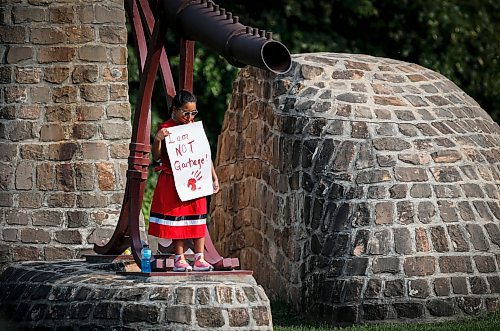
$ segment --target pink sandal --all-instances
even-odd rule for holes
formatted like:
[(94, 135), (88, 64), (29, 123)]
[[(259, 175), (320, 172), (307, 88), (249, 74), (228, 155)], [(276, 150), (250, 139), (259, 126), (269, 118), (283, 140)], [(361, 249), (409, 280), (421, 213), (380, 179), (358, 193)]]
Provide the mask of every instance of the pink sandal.
[(211, 271), (214, 269), (213, 266), (204, 260), (203, 255), (199, 256), (198, 256), (195, 261), (193, 270), (196, 271)]
[(193, 269), (191, 265), (183, 258), (185, 257), (180, 257), (174, 261), (174, 266), (173, 271), (176, 272), (185, 272), (192, 271)]

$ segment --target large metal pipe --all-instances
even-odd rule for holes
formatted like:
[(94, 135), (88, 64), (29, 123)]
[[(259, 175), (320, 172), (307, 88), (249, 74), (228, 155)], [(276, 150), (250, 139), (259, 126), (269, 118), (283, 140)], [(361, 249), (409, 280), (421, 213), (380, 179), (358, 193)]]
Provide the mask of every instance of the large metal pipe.
[(232, 64), (239, 67), (250, 65), (278, 73), (285, 73), (291, 68), (291, 57), (287, 48), (281, 43), (272, 39), (272, 35), (263, 30), (249, 28), (239, 23), (239, 19), (218, 6), (209, 0), (162, 0), (163, 7), (167, 16), (182, 37), (200, 42), (225, 58)]

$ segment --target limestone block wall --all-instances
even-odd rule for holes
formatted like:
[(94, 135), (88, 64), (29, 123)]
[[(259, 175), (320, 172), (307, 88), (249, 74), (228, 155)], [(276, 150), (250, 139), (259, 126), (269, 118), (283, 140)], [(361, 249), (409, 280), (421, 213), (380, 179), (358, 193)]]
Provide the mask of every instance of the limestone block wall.
[(219, 144), (217, 160), (221, 191), (212, 202), (212, 237), (224, 255), (239, 257), (243, 268), (254, 269), (256, 278), (270, 297), (291, 301), (303, 312), (332, 323), (404, 319), (428, 320), (458, 315), (472, 315), (499, 309), (500, 277), (500, 218), (499, 195), (500, 173), (500, 128), (479, 105), (444, 76), (414, 64), (362, 55), (319, 53), (293, 56), (293, 69), (285, 75), (275, 76), (253, 68), (243, 69), (234, 84), (233, 98), (226, 114)]
[(109, 237), (117, 220), (124, 190), (129, 138), (131, 133), (130, 108), (128, 101), (126, 31), (123, 1), (108, 1), (21, 0), (17, 1), (2, 1), (0, 8), (0, 257), (0, 270), (10, 261), (67, 259), (77, 257), (91, 249), (93, 243)]

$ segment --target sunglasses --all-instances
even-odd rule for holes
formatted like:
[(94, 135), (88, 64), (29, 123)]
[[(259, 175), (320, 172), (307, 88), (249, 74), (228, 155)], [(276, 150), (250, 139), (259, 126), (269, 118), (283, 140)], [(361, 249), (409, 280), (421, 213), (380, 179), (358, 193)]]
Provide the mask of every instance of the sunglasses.
[(183, 111), (181, 112), (184, 117), (192, 116), (195, 117), (198, 113), (198, 111), (196, 110), (192, 110), (194, 111)]

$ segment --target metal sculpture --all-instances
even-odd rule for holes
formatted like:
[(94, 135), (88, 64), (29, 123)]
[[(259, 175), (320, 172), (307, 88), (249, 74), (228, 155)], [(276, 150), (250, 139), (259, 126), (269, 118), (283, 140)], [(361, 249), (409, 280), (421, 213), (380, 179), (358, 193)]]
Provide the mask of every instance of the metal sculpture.
[[(164, 36), (167, 31), (167, 22), (180, 36), (179, 89), (193, 90), (194, 44), (197, 40), (224, 57), (232, 64), (239, 67), (250, 65), (277, 73), (285, 73), (291, 66), (290, 53), (284, 45), (272, 39), (272, 33), (240, 24), (238, 17), (231, 14), (211, 1), (203, 0), (159, 0), (153, 1), (127, 0), (125, 3), (139, 57), (140, 87), (134, 118), (124, 198), (120, 215), (115, 231), (106, 245), (94, 245), (94, 251), (99, 254), (114, 255), (120, 254), (130, 247), (136, 264), (140, 265), (140, 251), (142, 247), (139, 229), (139, 217), (148, 172), (150, 147), (150, 105), (155, 79), (159, 67), (163, 86), (166, 91), (168, 106), (175, 93), (175, 87), (165, 48)], [(224, 259), (217, 252), (207, 231), (205, 243), (205, 259), (218, 270), (239, 266), (238, 259)], [(166, 267), (165, 261), (159, 260), (155, 267)]]

